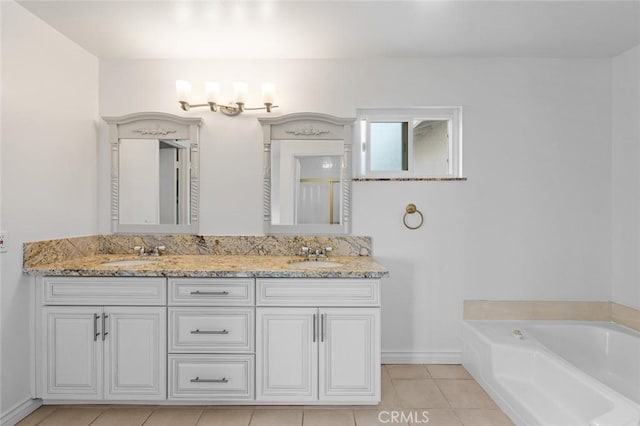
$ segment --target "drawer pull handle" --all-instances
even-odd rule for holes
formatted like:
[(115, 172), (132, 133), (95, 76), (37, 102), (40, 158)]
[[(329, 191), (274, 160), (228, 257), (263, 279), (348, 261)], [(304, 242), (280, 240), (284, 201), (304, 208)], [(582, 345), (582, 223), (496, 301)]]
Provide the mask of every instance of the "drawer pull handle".
[(195, 291), (191, 291), (190, 294), (193, 295), (221, 295), (225, 296), (230, 294), (229, 293), (228, 291), (201, 291), (197, 290)]
[(194, 379), (189, 380), (193, 383), (228, 383), (228, 379), (224, 377), (221, 379), (200, 379), (201, 378), (197, 377)]
[(224, 335), (229, 334), (229, 331), (225, 329), (221, 330), (203, 330), (195, 329), (197, 330), (193, 330), (189, 333), (194, 334), (222, 334)]

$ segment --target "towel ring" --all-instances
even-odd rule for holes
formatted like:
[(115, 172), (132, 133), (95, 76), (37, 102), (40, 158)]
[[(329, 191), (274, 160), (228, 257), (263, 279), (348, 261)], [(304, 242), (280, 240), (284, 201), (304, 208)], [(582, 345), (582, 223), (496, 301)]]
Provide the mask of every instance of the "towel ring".
[[(423, 215), (417, 208), (415, 204), (410, 203), (406, 207), (406, 211), (403, 217), (403, 222), (406, 228), (413, 230), (420, 228), (423, 224), (424, 220), (424, 216)], [(407, 223), (407, 219), (408, 215), (410, 215), (414, 214), (416, 213), (418, 214), (420, 219), (418, 224), (414, 226), (412, 226)]]

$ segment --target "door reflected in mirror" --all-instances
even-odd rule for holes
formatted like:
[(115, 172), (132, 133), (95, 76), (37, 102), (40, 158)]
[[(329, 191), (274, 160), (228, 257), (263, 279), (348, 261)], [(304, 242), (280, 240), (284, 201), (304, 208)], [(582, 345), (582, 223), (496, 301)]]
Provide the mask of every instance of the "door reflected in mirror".
[(302, 224), (341, 225), (342, 198), (343, 140), (326, 140), (319, 143), (311, 143), (305, 140), (272, 140), (271, 177), (272, 188), (271, 197), (271, 219), (273, 225), (295, 225)]
[(340, 173), (342, 166), (340, 156), (296, 156), (296, 172), (298, 184), (296, 188), (296, 224), (340, 224), (340, 204), (341, 196)]
[(120, 223), (124, 225), (188, 225), (190, 218), (189, 204), (190, 192), (190, 142), (186, 140), (166, 139), (120, 139), (119, 160), (120, 187), (119, 192), (119, 213)]

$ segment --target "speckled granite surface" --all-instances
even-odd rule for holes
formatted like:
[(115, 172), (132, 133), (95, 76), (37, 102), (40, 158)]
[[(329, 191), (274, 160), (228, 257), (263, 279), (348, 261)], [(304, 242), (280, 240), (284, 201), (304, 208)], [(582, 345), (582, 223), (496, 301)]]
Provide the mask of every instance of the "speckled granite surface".
[(27, 268), (42, 264), (57, 262), (93, 255), (100, 253), (100, 243), (99, 236), (90, 236), (31, 242), (23, 244), (23, 267)]
[[(322, 237), (306, 236), (218, 236), (196, 235), (96, 235), (90, 236), (24, 243), (23, 270), (28, 273), (38, 275), (79, 276), (160, 276), (183, 277), (294, 277), (377, 278), (389, 275), (387, 270), (371, 258), (371, 237), (343, 236)], [(312, 247), (332, 247), (330, 260), (340, 262), (340, 266), (325, 268), (316, 267), (304, 268), (293, 266), (289, 262), (303, 260), (297, 255), (302, 245)], [(138, 255), (132, 253), (134, 246), (153, 247), (163, 245), (167, 248), (161, 257), (145, 257), (141, 259), (157, 261), (151, 265), (131, 266), (104, 266), (103, 262), (140, 259)]]
[(380, 265), (370, 256), (331, 256), (329, 260), (340, 263), (340, 266), (327, 268), (315, 267), (299, 267), (291, 265), (290, 262), (304, 260), (299, 256), (239, 255), (165, 255), (157, 257), (143, 257), (144, 260), (153, 260), (157, 263), (138, 266), (104, 266), (103, 262), (140, 259), (138, 255), (106, 254), (98, 254), (24, 268), (25, 272), (36, 275), (65, 276), (138, 276), (143, 277), (156, 276), (179, 277), (243, 277), (354, 278), (380, 278), (388, 275), (388, 270)]
[(350, 256), (371, 255), (371, 237), (345, 236), (320, 237), (306, 236), (220, 236), (198, 235), (152, 235), (140, 236), (118, 235), (100, 235), (100, 254), (114, 254), (131, 253), (134, 246), (152, 247), (162, 245), (166, 247), (166, 254), (189, 255), (297, 255), (302, 245), (311, 247), (320, 246), (325, 247), (329, 246), (333, 248), (333, 254), (337, 256)]
[(165, 255), (263, 255), (280, 256), (297, 255), (301, 246), (316, 247), (333, 247), (333, 256), (369, 256), (372, 249), (370, 237), (348, 236), (317, 237), (309, 236), (220, 236), (198, 235), (118, 235), (99, 235), (24, 243), (23, 251), (23, 268), (31, 268), (38, 265), (54, 263), (99, 254), (131, 254), (135, 246), (153, 247), (162, 245), (166, 247)]

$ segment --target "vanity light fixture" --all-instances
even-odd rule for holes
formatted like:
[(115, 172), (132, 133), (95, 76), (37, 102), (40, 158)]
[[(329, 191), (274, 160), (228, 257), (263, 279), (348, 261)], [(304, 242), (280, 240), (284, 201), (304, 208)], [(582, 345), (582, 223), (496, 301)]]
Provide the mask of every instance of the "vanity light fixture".
[(219, 111), (229, 116), (235, 116), (245, 111), (254, 110), (265, 110), (269, 114), (273, 108), (277, 108), (279, 106), (274, 104), (275, 88), (274, 84), (270, 82), (266, 82), (262, 84), (262, 98), (264, 106), (260, 107), (245, 107), (245, 104), (248, 92), (248, 87), (247, 83), (241, 82), (233, 82), (234, 97), (234, 101), (228, 105), (219, 103), (220, 86), (219, 82), (209, 81), (206, 82), (205, 87), (207, 103), (199, 104), (192, 104), (188, 102), (191, 95), (191, 82), (183, 80), (177, 80), (176, 87), (178, 101), (182, 110), (188, 111), (192, 108), (209, 107), (212, 112)]

